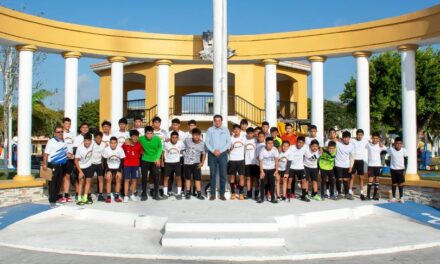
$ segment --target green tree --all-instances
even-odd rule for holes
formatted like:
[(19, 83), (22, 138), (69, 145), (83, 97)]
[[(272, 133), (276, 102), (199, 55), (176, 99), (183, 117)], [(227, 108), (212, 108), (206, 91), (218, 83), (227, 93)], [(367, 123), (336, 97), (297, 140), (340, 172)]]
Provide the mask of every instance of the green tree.
[(53, 129), (55, 125), (59, 124), (63, 116), (60, 112), (47, 107), (45, 105), (43, 102), (46, 98), (52, 96), (57, 92), (50, 91), (45, 89), (37, 89), (33, 91), (32, 102), (32, 135), (41, 136), (48, 136), (52, 135)]
[[(370, 63), (370, 106), (371, 126), (372, 130), (380, 131), (383, 127), (386, 132), (401, 133), (402, 119), (401, 111), (402, 107), (401, 86), (401, 71), (400, 56), (398, 52), (385, 52), (371, 58)], [(438, 129), (438, 121), (440, 117), (440, 52), (430, 47), (425, 49), (419, 49), (416, 54), (416, 83), (417, 105), (417, 120), (418, 130), (425, 130), (431, 133)], [(340, 100), (347, 105), (348, 113), (356, 113), (356, 80), (352, 77), (345, 85), (345, 89), (340, 96)]]
[[(355, 127), (355, 120), (353, 114), (349, 113), (347, 105), (341, 102), (326, 100), (324, 100), (324, 127), (325, 133), (331, 128), (337, 127), (338, 129), (342, 129), (351, 128)], [(311, 100), (312, 99), (308, 98), (308, 116), (311, 117)]]
[(78, 110), (78, 125), (79, 125), (84, 122), (87, 122), (91, 128), (99, 128), (99, 100), (93, 100), (95, 101), (86, 102), (82, 104)]

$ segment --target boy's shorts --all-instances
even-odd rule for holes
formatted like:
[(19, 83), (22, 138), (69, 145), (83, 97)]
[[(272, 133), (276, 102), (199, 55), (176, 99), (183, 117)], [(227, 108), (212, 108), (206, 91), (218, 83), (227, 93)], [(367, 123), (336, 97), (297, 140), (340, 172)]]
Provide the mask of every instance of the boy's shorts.
[(232, 176), (239, 175), (245, 175), (245, 161), (243, 160), (239, 160), (241, 161), (229, 161), (227, 165), (228, 175), (234, 175)]
[(333, 169), (331, 170), (326, 170), (320, 169), (321, 177), (321, 179), (328, 178), (334, 178), (335, 176), (334, 170)]
[(369, 166), (368, 169), (368, 177), (376, 177), (381, 176), (382, 167), (378, 166)]
[(200, 181), (201, 179), (201, 169), (198, 168), (198, 164), (193, 164), (187, 165), (189, 164), (184, 164), (184, 171), (185, 179), (187, 180), (191, 180), (191, 178), (196, 181)]
[(352, 175), (356, 174), (357, 172), (357, 175), (363, 175), (365, 173), (364, 168), (364, 160), (355, 160), (352, 168)]
[(248, 177), (259, 177), (260, 172), (259, 170), (259, 166), (254, 164), (248, 164), (250, 165), (245, 165), (245, 176)]
[(289, 174), (289, 178), (291, 178), (295, 179), (295, 176), (298, 181), (301, 180), (305, 179), (305, 173), (304, 169), (297, 170), (293, 169), (290, 169)]
[(127, 166), (125, 167), (124, 168), (124, 176), (125, 180), (135, 179), (139, 179), (140, 178), (139, 171), (139, 166)]
[(94, 176), (95, 172), (97, 176), (103, 176), (104, 170), (103, 165), (101, 164), (92, 164), (91, 169), (92, 167), (92, 173)]
[(305, 176), (308, 181), (317, 181), (318, 179), (318, 172), (319, 172), (318, 168), (313, 168), (305, 167)]
[(164, 166), (164, 176), (168, 177), (179, 176), (179, 178), (182, 174), (182, 166), (180, 162), (175, 162), (177, 163), (165, 163)]
[(405, 182), (405, 170), (397, 170), (391, 169), (390, 172), (391, 174), (392, 184), (401, 184)]
[(74, 159), (67, 159), (66, 166), (66, 168), (65, 173), (71, 175), (73, 171), (75, 166), (74, 163)]
[(86, 179), (90, 179), (92, 178), (94, 174), (92, 168), (92, 166), (89, 167), (85, 168), (83, 168), (81, 169)]
[(349, 168), (336, 167), (336, 165), (334, 169), (335, 171), (335, 178), (338, 179), (347, 179), (351, 178), (351, 176), (349, 172)]

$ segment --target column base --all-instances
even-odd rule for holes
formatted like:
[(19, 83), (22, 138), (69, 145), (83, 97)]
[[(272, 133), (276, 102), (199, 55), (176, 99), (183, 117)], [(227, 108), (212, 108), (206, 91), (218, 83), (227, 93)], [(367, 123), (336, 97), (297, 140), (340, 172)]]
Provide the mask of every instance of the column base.
[(408, 181), (420, 181), (420, 176), (417, 174), (406, 174), (405, 176), (405, 180)]
[(13, 180), (16, 181), (21, 182), (34, 181), (35, 179), (35, 177), (31, 175), (17, 175), (13, 177)]

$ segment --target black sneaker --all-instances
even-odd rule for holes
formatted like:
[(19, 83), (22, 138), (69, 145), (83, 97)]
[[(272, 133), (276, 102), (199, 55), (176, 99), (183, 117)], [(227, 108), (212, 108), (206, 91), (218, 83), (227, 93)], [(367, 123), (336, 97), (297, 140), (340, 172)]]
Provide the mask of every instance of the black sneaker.
[(270, 202), (275, 204), (278, 203), (278, 199), (274, 198), (273, 199), (272, 198)]
[(373, 201), (374, 200), (378, 201), (380, 198), (380, 197), (377, 193), (377, 195), (373, 197)]
[(370, 195), (369, 197), (368, 195), (366, 198), (366, 201), (370, 201), (371, 199)]
[(191, 193), (190, 192), (186, 192), (185, 197), (186, 201), (187, 200), (191, 199)]
[(87, 199), (87, 204), (89, 205), (93, 204), (93, 199), (91, 197)]
[(363, 194), (361, 194), (360, 197), (361, 200), (364, 201), (366, 200), (366, 196)]
[(175, 197), (177, 200), (182, 200), (182, 194), (176, 194)]
[(257, 203), (263, 203), (264, 201), (264, 199), (258, 198), (257, 201)]
[(164, 192), (163, 189), (160, 189), (159, 191), (159, 195), (162, 196), (164, 196)]
[(144, 201), (148, 200), (148, 196), (146, 194), (144, 195), (145, 194), (141, 195), (141, 196), (140, 200), (143, 201)]
[(344, 197), (348, 200), (354, 200), (353, 196), (350, 194), (348, 194)]
[(338, 194), (337, 197), (338, 201), (339, 200), (343, 199), (343, 195), (342, 194)]
[(197, 194), (197, 199), (202, 200), (206, 199), (205, 198), (200, 192), (198, 193)]
[(148, 192), (150, 192), (150, 196), (152, 196), (153, 198), (154, 194), (154, 190), (153, 189), (149, 189), (151, 190)]
[(170, 197), (167, 195), (163, 195), (162, 197), (161, 195), (161, 200), (166, 200)]
[(99, 194), (98, 197), (98, 199), (96, 199), (100, 202), (105, 202), (105, 199), (103, 195), (101, 194)]
[(310, 199), (306, 196), (308, 195), (303, 195), (303, 197), (302, 195), (300, 199), (305, 202), (310, 202)]

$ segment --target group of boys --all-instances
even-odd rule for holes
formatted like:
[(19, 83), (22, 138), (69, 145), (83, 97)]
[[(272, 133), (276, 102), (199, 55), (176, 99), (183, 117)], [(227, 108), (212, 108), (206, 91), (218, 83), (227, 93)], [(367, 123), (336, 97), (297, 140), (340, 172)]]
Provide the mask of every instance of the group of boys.
[[(194, 120), (188, 122), (189, 132), (180, 131), (180, 119), (173, 119), (170, 133), (161, 128), (161, 119), (156, 117), (152, 119), (152, 126), (142, 127), (142, 121), (139, 117), (134, 120), (134, 128), (127, 130), (127, 119), (123, 118), (119, 120), (119, 129), (111, 131), (111, 122), (105, 121), (101, 124), (101, 131), (91, 134), (87, 123), (80, 124), (80, 134), (73, 138), (71, 130), (71, 119), (63, 118), (62, 126), (55, 129), (55, 137), (48, 142), (44, 156), (43, 167), (49, 167), (61, 175), (58, 181), (50, 183), (49, 198), (51, 204), (58, 195), (57, 203), (72, 202), (69, 193), (71, 181), (75, 184), (76, 200), (79, 205), (92, 204), (92, 177), (97, 176), (97, 200), (108, 203), (114, 202), (143, 201), (148, 200), (147, 183), (154, 199), (161, 200), (173, 195), (178, 199), (190, 199), (193, 195), (201, 200), (205, 199), (202, 194), (201, 181), (202, 175), (201, 170), (206, 158), (206, 150), (201, 131)], [(263, 122), (261, 127), (249, 128), (247, 120), (242, 120), (239, 125), (233, 125), (230, 147), (228, 151), (228, 170), (231, 200), (255, 199), (259, 203), (269, 200), (273, 203), (294, 198), (297, 182), (301, 189), (300, 199), (304, 201), (331, 199), (354, 199), (352, 190), (354, 175), (359, 176), (360, 196), (362, 200), (379, 199), (379, 177), (381, 173), (383, 152), (388, 152), (391, 158), (392, 194), (395, 202), (397, 187), (399, 191), (399, 201), (403, 202), (402, 198), (406, 155), (401, 138), (396, 138), (393, 146), (387, 149), (381, 141), (378, 133), (373, 133), (371, 141), (364, 139), (364, 132), (358, 128), (354, 140), (348, 131), (342, 132), (342, 139), (337, 139), (335, 129), (330, 129), (325, 145), (318, 139), (316, 126), (311, 126), (307, 137), (297, 136), (291, 124), (285, 124), (286, 133), (280, 137), (277, 127), (270, 128), (268, 122)], [(368, 173), (367, 196), (363, 190), (364, 165), (368, 155)], [(142, 192), (138, 194), (136, 185), (141, 177)], [(321, 176), (320, 194), (318, 194), (318, 175)], [(176, 192), (172, 191), (176, 182)]]

